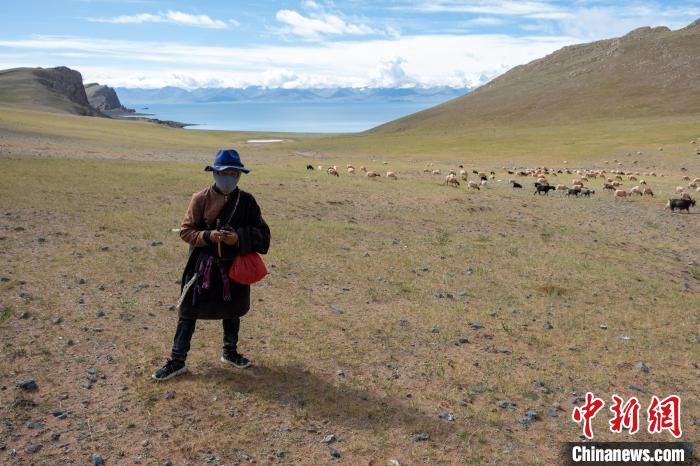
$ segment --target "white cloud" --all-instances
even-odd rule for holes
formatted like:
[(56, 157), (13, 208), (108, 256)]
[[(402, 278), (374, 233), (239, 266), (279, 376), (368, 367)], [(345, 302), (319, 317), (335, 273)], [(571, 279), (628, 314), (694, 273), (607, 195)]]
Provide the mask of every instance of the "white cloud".
[[(95, 22), (119, 24), (161, 23), (167, 23), (183, 25), (195, 27), (215, 29), (223, 29), (228, 27), (226, 22), (221, 20), (213, 19), (207, 15), (203, 15), (190, 14), (178, 11), (169, 10), (165, 12), (159, 12), (156, 14), (145, 13), (132, 15), (126, 15), (108, 18), (89, 18), (89, 21)], [(232, 24), (238, 25), (235, 20), (229, 20)]]
[(547, 2), (533, 1), (485, 0), (424, 0), (416, 3), (410, 2), (411, 6), (403, 7), (405, 9), (433, 13), (447, 12), (460, 13), (488, 14), (495, 15), (511, 15), (524, 16), (536, 14), (552, 13), (556, 13), (564, 11), (562, 8)]
[(282, 32), (292, 34), (309, 39), (315, 39), (319, 38), (323, 35), (365, 35), (378, 34), (379, 32), (368, 26), (363, 24), (356, 24), (348, 23), (339, 16), (334, 14), (326, 13), (313, 13), (308, 17), (302, 15), (296, 11), (283, 9), (276, 12), (276, 19), (285, 26)]
[[(366, 41), (344, 41), (305, 45), (230, 47), (200, 46), (171, 42), (122, 41), (62, 36), (39, 36), (22, 40), (0, 40), (0, 68), (20, 66), (51, 66), (66, 65), (81, 71), (86, 81), (96, 81), (116, 86), (161, 87), (169, 85), (196, 87), (215, 80), (222, 86), (241, 87), (260, 85), (271, 87), (327, 87), (340, 86), (359, 87), (389, 85), (414, 85), (423, 87), (441, 85), (460, 86), (464, 83), (481, 83), (483, 76), (491, 76), (513, 66), (525, 63), (578, 41), (571, 37), (512, 37), (494, 34), (472, 35), (458, 35), (443, 34), (378, 39)], [(4, 55), (22, 50), (25, 59)], [(84, 58), (65, 56), (76, 53), (83, 54)]]
[(418, 85), (417, 80), (409, 76), (404, 69), (403, 65), (407, 61), (402, 57), (397, 57), (381, 62), (374, 71), (370, 73), (370, 79), (368, 83), (368, 87), (397, 88), (414, 87)]

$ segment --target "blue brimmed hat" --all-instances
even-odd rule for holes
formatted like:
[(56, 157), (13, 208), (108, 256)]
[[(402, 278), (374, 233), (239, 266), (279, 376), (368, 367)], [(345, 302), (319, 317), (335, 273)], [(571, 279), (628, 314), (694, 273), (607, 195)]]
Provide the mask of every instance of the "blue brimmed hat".
[(244, 173), (249, 173), (250, 169), (244, 167), (244, 166), (237, 151), (233, 149), (223, 149), (218, 151), (215, 156), (213, 164), (205, 167), (205, 171), (213, 171), (217, 172), (229, 169), (237, 169)]

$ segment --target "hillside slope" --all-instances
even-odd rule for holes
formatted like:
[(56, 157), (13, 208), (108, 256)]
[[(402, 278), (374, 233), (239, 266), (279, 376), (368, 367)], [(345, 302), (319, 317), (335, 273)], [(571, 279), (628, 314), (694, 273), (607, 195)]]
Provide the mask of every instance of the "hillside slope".
[(440, 133), (444, 136), (464, 128), (478, 126), (498, 126), (512, 124), (545, 124), (583, 119), (700, 114), (700, 82), (697, 78), (700, 67), (700, 19), (683, 29), (672, 31), (665, 27), (637, 29), (619, 38), (565, 47), (545, 57), (512, 69), (498, 78), (467, 95), (432, 108), (382, 125), (369, 131), (378, 134), (403, 133)]
[(65, 112), (78, 115), (103, 116), (99, 111), (91, 107), (86, 94), (81, 74), (77, 71), (64, 67), (54, 68), (17, 68), (5, 70), (0, 70), (0, 105), (6, 105), (52, 112)]

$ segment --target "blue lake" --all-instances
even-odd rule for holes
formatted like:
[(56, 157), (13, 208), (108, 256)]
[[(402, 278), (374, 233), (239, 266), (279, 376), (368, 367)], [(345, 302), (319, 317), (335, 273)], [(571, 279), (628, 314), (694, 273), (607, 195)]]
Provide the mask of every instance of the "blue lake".
[(155, 118), (193, 124), (187, 129), (286, 132), (309, 132), (316, 133), (357, 132), (366, 130), (381, 124), (425, 109), (444, 102), (444, 100), (429, 101), (423, 100), (419, 102), (323, 103), (218, 102), (211, 103), (161, 104), (132, 104), (122, 100), (122, 104), (141, 113), (151, 114)]

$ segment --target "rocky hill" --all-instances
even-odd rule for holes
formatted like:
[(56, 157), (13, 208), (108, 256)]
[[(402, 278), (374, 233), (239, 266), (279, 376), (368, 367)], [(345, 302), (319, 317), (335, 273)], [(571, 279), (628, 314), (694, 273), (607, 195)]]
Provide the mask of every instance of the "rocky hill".
[(115, 90), (108, 86), (95, 83), (90, 83), (85, 85), (85, 91), (89, 102), (92, 107), (106, 114), (112, 114), (133, 113), (134, 109), (129, 109), (123, 106), (120, 101)]
[(565, 47), (545, 57), (512, 69), (496, 79), (467, 95), (418, 113), (385, 124), (369, 131), (381, 134), (439, 133), (445, 136), (467, 127), (494, 126), (517, 124), (546, 124), (555, 122), (615, 117), (657, 116), (700, 113), (700, 81), (697, 74), (700, 69), (700, 19), (682, 29), (673, 32), (665, 27), (637, 29), (619, 38)]
[(104, 116), (101, 112), (91, 106), (83, 85), (82, 75), (77, 71), (64, 67), (54, 68), (17, 68), (0, 71), (0, 104), (10, 105), (56, 112), (66, 112), (80, 115), (95, 116)]

